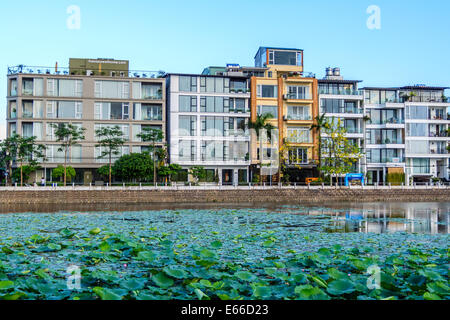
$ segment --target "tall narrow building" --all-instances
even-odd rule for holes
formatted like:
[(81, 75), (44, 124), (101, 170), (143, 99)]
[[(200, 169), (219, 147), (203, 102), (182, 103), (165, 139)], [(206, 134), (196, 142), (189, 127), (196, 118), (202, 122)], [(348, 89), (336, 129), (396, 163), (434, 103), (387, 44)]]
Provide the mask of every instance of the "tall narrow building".
[[(363, 157), (357, 160), (353, 165), (351, 173), (361, 173), (365, 172), (364, 135), (365, 122), (364, 113), (364, 104), (363, 91), (358, 89), (358, 83), (363, 82), (359, 80), (345, 80), (340, 72), (340, 68), (326, 68), (326, 77), (318, 80), (319, 92), (320, 114), (325, 114), (325, 117), (333, 119), (340, 119), (341, 123), (345, 128), (347, 132), (346, 137), (349, 141), (355, 145), (362, 151)], [(323, 133), (322, 138), (327, 139), (327, 135)]]
[[(271, 154), (279, 151), (286, 145), (290, 146), (288, 155), (281, 155), (281, 161), (286, 161), (285, 178), (293, 182), (304, 182), (307, 177), (317, 176), (317, 137), (310, 129), (318, 112), (318, 83), (314, 75), (306, 74), (303, 67), (303, 49), (260, 47), (255, 57), (255, 67), (266, 68), (263, 76), (252, 76), (251, 81), (251, 120), (256, 122), (257, 116), (270, 113), (273, 117), (269, 122), (279, 131), (277, 151), (269, 145), (263, 146), (262, 166), (266, 165), (264, 159), (271, 158)], [(261, 152), (257, 137), (253, 134), (252, 141), (251, 154), (253, 173), (258, 173), (261, 166)], [(262, 176), (267, 181), (279, 181), (283, 174), (280, 170)]]

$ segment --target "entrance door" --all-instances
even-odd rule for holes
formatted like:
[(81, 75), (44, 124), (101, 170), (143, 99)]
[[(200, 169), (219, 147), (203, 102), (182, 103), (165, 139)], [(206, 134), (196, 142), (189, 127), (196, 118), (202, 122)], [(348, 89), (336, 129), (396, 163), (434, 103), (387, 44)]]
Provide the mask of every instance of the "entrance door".
[(90, 182), (91, 184), (93, 180), (92, 173), (91, 171), (85, 171), (84, 174), (84, 185), (90, 185)]
[(225, 169), (223, 169), (222, 172), (222, 184), (225, 185), (232, 185), (233, 183), (233, 170)]

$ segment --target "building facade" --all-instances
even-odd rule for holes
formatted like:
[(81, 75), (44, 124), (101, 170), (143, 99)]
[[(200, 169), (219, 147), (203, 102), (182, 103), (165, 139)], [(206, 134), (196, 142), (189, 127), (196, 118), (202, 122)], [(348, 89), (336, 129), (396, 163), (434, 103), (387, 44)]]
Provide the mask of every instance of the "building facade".
[[(275, 149), (272, 142), (263, 146), (263, 164), (265, 166), (264, 159), (270, 158), (280, 150), (285, 150), (284, 146), (288, 146), (288, 154), (280, 154), (281, 161), (286, 161), (285, 174), (289, 176), (289, 180), (293, 182), (304, 182), (306, 178), (316, 176), (318, 154), (316, 133), (310, 130), (315, 118), (318, 114), (318, 83), (314, 75), (304, 74), (303, 63), (303, 50), (282, 48), (260, 47), (255, 57), (255, 67), (266, 68), (264, 75), (252, 76), (251, 81), (251, 115), (252, 121), (256, 121), (257, 115), (270, 114), (274, 117), (269, 121), (278, 131), (278, 143)], [(256, 168), (261, 166), (260, 145), (255, 133), (253, 133), (251, 151), (253, 171), (258, 172)], [(266, 172), (265, 180), (275, 182), (282, 178), (281, 169), (273, 172)]]
[[(167, 114), (168, 124), (167, 129), (169, 146), (170, 163), (180, 164), (185, 171), (194, 166), (202, 166), (207, 170), (206, 182), (217, 183), (224, 185), (235, 185), (248, 182), (249, 152), (250, 137), (248, 127), (250, 116), (249, 101), (250, 97), (248, 77), (241, 74), (225, 75), (216, 75), (216, 72), (205, 72), (209, 74), (200, 75), (180, 74), (170, 74), (166, 77), (167, 83)], [(193, 177), (189, 176), (191, 182)]]
[(450, 141), (448, 132), (450, 121), (448, 113), (449, 103), (444, 94), (445, 87), (428, 87), (423, 85), (394, 88), (364, 88), (365, 112), (370, 119), (366, 127), (366, 146), (368, 183), (378, 183), (382, 184), (387, 182), (387, 175), (391, 173), (405, 173), (405, 184), (430, 182), (431, 178), (449, 179), (449, 153), (447, 148)]
[[(20, 66), (8, 69), (7, 118), (7, 137), (15, 132), (26, 137), (36, 136), (38, 142), (46, 146), (46, 161), (41, 165), (42, 169), (37, 171), (30, 179), (38, 182), (43, 177), (52, 182), (51, 170), (64, 163), (64, 153), (57, 150), (61, 146), (56, 142), (55, 131), (51, 124), (69, 123), (86, 129), (85, 140), (71, 148), (67, 161), (76, 171), (75, 183), (88, 184), (96, 180), (103, 180), (95, 170), (106, 164), (109, 160), (100, 158), (101, 150), (97, 145), (95, 130), (105, 126), (120, 126), (126, 141), (118, 155), (114, 156), (114, 160), (122, 155), (146, 150), (149, 143), (144, 143), (136, 136), (146, 127), (160, 128), (165, 134), (165, 80), (160, 72), (129, 72), (128, 61), (105, 59), (71, 59), (70, 68), (37, 68)], [(166, 141), (160, 141), (159, 146), (163, 145)]]
[[(358, 89), (358, 83), (363, 82), (359, 80), (344, 80), (340, 73), (340, 68), (326, 68), (326, 77), (318, 80), (319, 91), (320, 113), (330, 120), (334, 119), (334, 121), (340, 120), (342, 125), (347, 129), (346, 137), (351, 143), (355, 145), (363, 151), (364, 147), (365, 117), (364, 119), (364, 102), (363, 91)], [(363, 157), (355, 162), (352, 169), (352, 173), (365, 173), (365, 153), (362, 151)], [(326, 133), (322, 133), (322, 139), (328, 139)], [(326, 155), (322, 151), (324, 159), (326, 162)]]

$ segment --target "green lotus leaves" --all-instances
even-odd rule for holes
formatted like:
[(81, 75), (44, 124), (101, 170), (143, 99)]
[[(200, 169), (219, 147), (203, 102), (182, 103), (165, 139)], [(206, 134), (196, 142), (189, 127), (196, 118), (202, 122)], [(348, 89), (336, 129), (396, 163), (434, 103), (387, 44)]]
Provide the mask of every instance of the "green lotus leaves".
[(341, 279), (343, 280), (335, 280), (329, 283), (328, 286), (327, 291), (332, 295), (338, 296), (341, 295), (345, 294), (349, 294), (355, 291), (355, 288), (353, 283), (349, 280), (345, 280)]
[[(89, 300), (119, 300), (123, 299), (152, 300), (183, 299), (204, 300), (286, 299), (317, 300), (321, 299), (396, 300), (410, 299), (429, 300), (450, 300), (450, 290), (448, 284), (448, 234), (431, 235), (396, 232), (381, 234), (359, 233), (326, 233), (331, 222), (336, 223), (328, 216), (307, 216), (293, 213), (302, 212), (302, 207), (293, 206), (284, 208), (282, 212), (271, 212), (267, 209), (194, 209), (128, 212), (29, 214), (9, 214), (0, 216), (0, 300), (44, 299)], [(380, 267), (381, 289), (368, 288), (369, 270), (371, 266)], [(68, 266), (78, 266), (81, 277), (80, 289), (67, 289), (68, 276), (78, 274), (67, 270)]]

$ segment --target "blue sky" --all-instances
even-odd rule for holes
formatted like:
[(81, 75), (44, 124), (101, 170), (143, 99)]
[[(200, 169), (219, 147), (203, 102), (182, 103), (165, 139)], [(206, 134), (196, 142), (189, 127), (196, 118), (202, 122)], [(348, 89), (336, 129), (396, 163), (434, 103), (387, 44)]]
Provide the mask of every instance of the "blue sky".
[[(113, 58), (130, 60), (130, 68), (137, 70), (163, 70), (167, 72), (200, 73), (205, 66), (238, 63), (242, 65), (253, 65), (254, 55), (260, 45), (301, 48), (305, 50), (305, 69), (323, 77), (326, 66), (340, 66), (345, 78), (363, 80), (363, 86), (392, 86), (420, 84), (450, 86), (450, 1), (446, 0), (351, 0), (322, 0), (318, 1), (288, 0), (269, 1), (265, 0), (131, 0), (125, 1), (107, 0), (0, 1), (0, 24), (2, 47), (0, 51), (0, 67), (6, 75), (7, 66), (22, 64), (26, 65), (53, 66), (57, 60), (60, 66), (67, 66), (69, 57), (90, 58)], [(381, 30), (369, 30), (365, 24), (369, 16), (365, 10), (371, 5), (377, 5), (381, 10)], [(81, 8), (81, 30), (68, 30), (66, 23), (69, 16), (66, 11), (71, 4)], [(4, 124), (6, 104), (3, 99), (0, 115), (0, 124)], [(6, 79), (0, 82), (0, 91), (6, 95)]]

